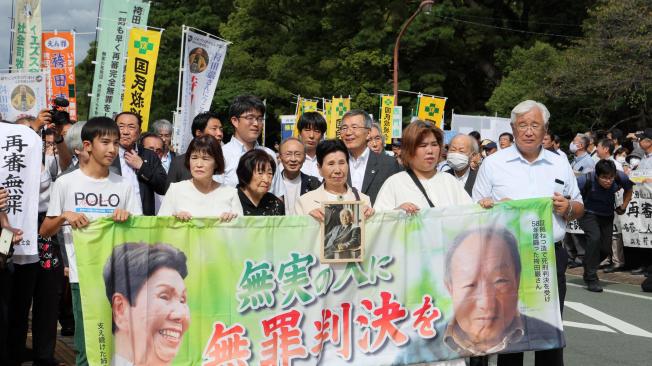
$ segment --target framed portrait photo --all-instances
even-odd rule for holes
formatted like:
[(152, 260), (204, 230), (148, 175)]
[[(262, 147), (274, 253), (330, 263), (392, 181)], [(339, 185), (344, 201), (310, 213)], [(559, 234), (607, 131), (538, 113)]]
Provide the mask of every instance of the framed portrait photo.
[(324, 210), (324, 220), (321, 226), (320, 259), (321, 263), (338, 263), (361, 262), (364, 256), (365, 241), (364, 232), (365, 221), (362, 207), (363, 201), (330, 201), (321, 203)]

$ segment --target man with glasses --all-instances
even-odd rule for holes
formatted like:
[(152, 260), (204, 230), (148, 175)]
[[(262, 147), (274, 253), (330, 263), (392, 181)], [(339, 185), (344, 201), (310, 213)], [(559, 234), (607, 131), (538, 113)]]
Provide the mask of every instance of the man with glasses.
[(306, 156), (304, 144), (301, 140), (291, 137), (283, 141), (279, 148), (281, 162), (283, 166), (282, 177), (286, 192), (284, 201), (286, 215), (295, 215), (295, 204), (300, 196), (310, 191), (317, 189), (321, 184), (319, 178), (305, 174), (302, 170)]
[[(565, 272), (567, 261), (567, 254), (562, 244), (567, 222), (582, 216), (584, 208), (575, 176), (567, 160), (560, 156), (542, 147), (543, 139), (548, 129), (549, 111), (543, 104), (530, 100), (518, 104), (511, 112), (511, 126), (515, 140), (515, 144), (486, 158), (479, 169), (473, 191), (473, 200), (485, 208), (491, 208), (495, 202), (503, 200), (548, 197), (552, 200), (553, 212), (553, 220), (552, 224), (555, 249), (560, 312), (563, 308), (566, 289)], [(563, 348), (535, 352), (535, 365), (541, 366), (563, 365)], [(498, 355), (498, 366), (523, 365), (523, 352)]]
[[(236, 170), (241, 157), (247, 152), (253, 149), (261, 149), (271, 156), (276, 162), (276, 155), (274, 151), (258, 144), (257, 139), (261, 135), (264, 124), (265, 104), (257, 97), (249, 95), (235, 97), (229, 109), (229, 118), (235, 130), (234, 134), (229, 142), (223, 146), (223, 152), (225, 163), (224, 179), (223, 184), (234, 187), (238, 186), (238, 178)], [(276, 169), (269, 192), (281, 199), (285, 193), (285, 187), (280, 176), (280, 169)]]
[(372, 152), (368, 147), (368, 143), (372, 122), (370, 115), (366, 112), (362, 110), (352, 110), (344, 114), (340, 128), (340, 135), (349, 152), (349, 184), (360, 192), (369, 196), (372, 204), (372, 206), (380, 189), (385, 180), (394, 174), (400, 172), (401, 168), (395, 159), (386, 155)]
[(595, 164), (595, 172), (583, 175), (577, 178), (579, 188), (581, 192), (585, 206), (585, 215), (579, 219), (579, 224), (586, 236), (586, 246), (584, 260), (584, 273), (583, 278), (587, 285), (587, 289), (592, 292), (599, 292), (603, 291), (598, 279), (597, 272), (600, 261), (610, 254), (612, 241), (615, 199), (616, 194), (622, 187), (624, 191), (622, 204), (615, 209), (616, 213), (620, 215), (624, 214), (628, 204), (631, 200), (633, 183), (629, 179), (627, 175), (617, 170), (615, 164), (609, 160), (604, 159)]
[(384, 151), (385, 143), (385, 139), (382, 133), (381, 127), (378, 123), (374, 122), (370, 131), (368, 146), (371, 151), (378, 154), (385, 154), (385, 149)]

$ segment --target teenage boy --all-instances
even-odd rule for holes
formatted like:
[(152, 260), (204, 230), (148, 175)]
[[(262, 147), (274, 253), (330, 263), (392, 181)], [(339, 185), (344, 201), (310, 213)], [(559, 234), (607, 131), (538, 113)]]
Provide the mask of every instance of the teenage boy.
[(115, 222), (125, 222), (130, 215), (142, 215), (140, 200), (136, 195), (131, 184), (122, 177), (109, 171), (109, 168), (118, 154), (120, 132), (117, 125), (112, 119), (105, 117), (96, 117), (89, 120), (82, 129), (81, 134), (84, 152), (88, 154), (88, 162), (80, 164), (80, 168), (62, 176), (53, 183), (46, 217), (38, 233), (44, 237), (50, 237), (62, 228), (69, 264), (69, 277), (71, 284), (75, 325), (74, 341), (77, 352), (76, 365), (87, 365), (84, 338), (81, 302), (74, 247), (72, 241), (72, 230), (86, 227), (92, 220), (105, 216), (111, 216)]
[(322, 179), (317, 165), (316, 152), (316, 148), (326, 132), (327, 124), (323, 116), (317, 112), (305, 112), (300, 118), (297, 125), (300, 138), (305, 147), (305, 161), (300, 171), (308, 175), (317, 177), (321, 180)]

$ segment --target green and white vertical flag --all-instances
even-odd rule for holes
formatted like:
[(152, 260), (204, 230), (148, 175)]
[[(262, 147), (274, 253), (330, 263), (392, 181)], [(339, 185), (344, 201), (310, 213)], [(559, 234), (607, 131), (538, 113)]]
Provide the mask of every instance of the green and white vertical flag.
[(101, 4), (99, 19), (97, 53), (93, 81), (91, 101), (89, 111), (89, 117), (102, 116), (112, 117), (122, 111), (123, 89), (125, 74), (125, 61), (126, 49), (129, 37), (128, 29), (133, 26), (146, 25), (150, 6), (149, 2), (142, 2), (138, 0), (104, 0)]

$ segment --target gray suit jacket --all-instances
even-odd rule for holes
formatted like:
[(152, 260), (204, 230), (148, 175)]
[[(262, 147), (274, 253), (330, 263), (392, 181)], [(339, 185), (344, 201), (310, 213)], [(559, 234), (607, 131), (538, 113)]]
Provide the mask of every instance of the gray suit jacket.
[[(395, 158), (384, 154), (377, 154), (371, 151), (370, 152), (363, 180), (361, 192), (369, 196), (372, 204), (373, 205), (383, 183), (391, 176), (403, 170)], [(350, 183), (350, 173), (349, 175), (349, 185)]]

